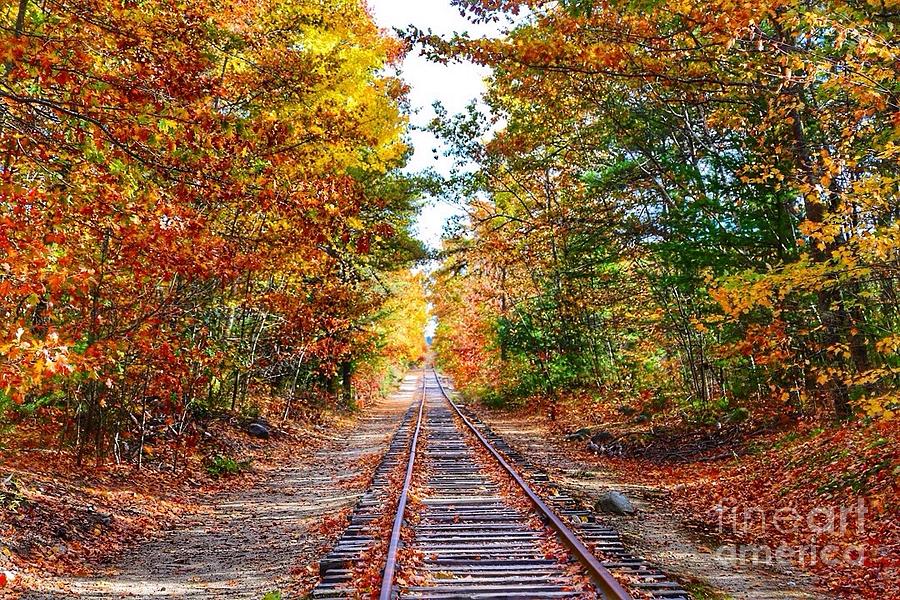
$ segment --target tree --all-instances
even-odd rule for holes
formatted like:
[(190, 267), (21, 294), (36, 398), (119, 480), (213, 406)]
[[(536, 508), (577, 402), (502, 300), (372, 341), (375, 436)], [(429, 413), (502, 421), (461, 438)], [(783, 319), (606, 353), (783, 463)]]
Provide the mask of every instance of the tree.
[(283, 390), (290, 401), (298, 384), (326, 380), (367, 346), (377, 315), (390, 294), (381, 292), (380, 274), (405, 268), (424, 254), (409, 234), (419, 183), (396, 175), (406, 156), (401, 82), (382, 73), (385, 66), (400, 55), (401, 44), (380, 32), (361, 2), (346, 0), (319, 2), (246, 1), (225, 5), (202, 1), (186, 7), (155, 1), (136, 4), (83, 0), (38, 4), (24, 0), (3, 6), (4, 77), (0, 81), (0, 144), (4, 152), (0, 198), (0, 264), (0, 392), (9, 402), (47, 407), (79, 454), (92, 447), (100, 460), (110, 442), (142, 440), (147, 418), (162, 418), (176, 441), (173, 462), (198, 404), (236, 409), (258, 388)]
[[(684, 382), (687, 398), (704, 411), (714, 402), (748, 401), (770, 393), (799, 408), (826, 397), (838, 415), (847, 416), (854, 406), (889, 415), (896, 402), (896, 353), (888, 348), (897, 326), (893, 304), (896, 270), (896, 58), (890, 11), (876, 3), (763, 1), (748, 3), (663, 1), (650, 3), (459, 2), (477, 20), (527, 8), (529, 13), (506, 36), (494, 39), (442, 38), (412, 30), (409, 35), (438, 59), (464, 58), (494, 68), (487, 104), (506, 125), (493, 141), (479, 148), (457, 143), (459, 149), (481, 165), (470, 190), (488, 194), (494, 230), (486, 231), (479, 217), (471, 220), (469, 247), (500, 249), (489, 261), (507, 274), (520, 268), (523, 296), (536, 307), (500, 331), (533, 331), (536, 315), (556, 321), (542, 323), (540, 342), (531, 334), (526, 356), (545, 362), (550, 348), (578, 373), (600, 372), (597, 349), (609, 342), (612, 373), (593, 378), (626, 381), (635, 395), (660, 386), (634, 374), (676, 369), (662, 381)], [(460, 142), (461, 123), (447, 119), (435, 129), (452, 142)], [(624, 366), (635, 335), (650, 344), (640, 349), (640, 365)], [(527, 249), (521, 256), (507, 254), (508, 247)], [(622, 328), (603, 327), (604, 315)]]

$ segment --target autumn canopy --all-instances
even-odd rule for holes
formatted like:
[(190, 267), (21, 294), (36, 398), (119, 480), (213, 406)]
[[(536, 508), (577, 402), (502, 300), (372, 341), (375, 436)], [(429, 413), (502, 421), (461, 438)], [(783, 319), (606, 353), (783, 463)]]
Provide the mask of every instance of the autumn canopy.
[[(253, 520), (239, 512), (227, 531), (251, 530), (252, 520), (290, 529), (272, 535), (264, 526), (252, 551), (257, 563), (284, 539), (278, 577), (312, 580), (339, 530), (383, 463), (401, 465), (415, 407), (445, 402), (432, 362), (479, 426), (509, 418), (507, 434), (520, 457), (563, 474), (571, 490), (539, 478), (557, 501), (616, 484), (649, 492), (638, 502), (641, 513), (658, 500), (656, 525), (667, 547), (658, 554), (677, 561), (683, 532), (657, 523), (706, 526), (719, 517), (719, 542), (776, 546), (784, 543), (803, 558), (811, 541), (838, 552), (859, 546), (868, 553), (859, 563), (797, 564), (817, 571), (831, 591), (853, 598), (897, 598), (900, 537), (900, 0), (443, 0), (481, 32), (493, 22), (495, 35), (380, 29), (364, 0), (0, 0), (0, 588), (15, 568), (80, 568), (171, 524), (173, 506), (217, 532), (194, 499), (210, 506), (254, 476), (268, 483), (243, 498), (259, 510)], [(437, 102), (428, 130), (440, 143), (446, 172), (411, 173), (414, 108), (403, 61), (421, 52), (434, 66), (454, 62), (486, 68), (485, 95), (456, 115)], [(816, 531), (815, 521), (791, 531), (721, 528), (724, 496), (760, 515), (852, 508), (865, 526), (846, 535)], [(452, 203), (460, 217), (446, 224), (441, 248), (430, 250), (415, 235), (419, 210), (427, 199)], [(371, 590), (389, 570), (372, 557), (357, 561)], [(399, 498), (404, 466), (384, 486)], [(425, 348), (423, 332), (437, 318), (433, 348)], [(393, 511), (363, 521), (375, 527), (389, 524)], [(423, 502), (415, 487), (403, 487), (411, 506)], [(403, 393), (387, 395), (409, 371)], [(295, 490), (312, 498), (306, 507), (293, 499)]]
[[(383, 35), (358, 1), (146, 2), (70, 1), (41, 3), (23, 0), (3, 3), (0, 98), (0, 409), (49, 410), (64, 428), (64, 438), (106, 456), (108, 443), (142, 435), (147, 420), (164, 420), (180, 440), (196, 411), (221, 406), (239, 409), (249, 396), (273, 390), (285, 398), (284, 416), (301, 390), (328, 389), (336, 378), (371, 369), (372, 356), (402, 363), (421, 355), (420, 333), (395, 327), (407, 322), (420, 331), (425, 319), (421, 285), (403, 270), (423, 253), (409, 233), (416, 194), (414, 181), (396, 174), (406, 155), (402, 82), (384, 73), (400, 52), (400, 43)], [(409, 301), (395, 305), (408, 311), (386, 310), (386, 299), (403, 296)]]
[(468, 59), (494, 68), (487, 103), (499, 132), (477, 108), (468, 115), (439, 117), (433, 128), (451, 143), (455, 157), (481, 165), (476, 174), (458, 179), (455, 192), (469, 198), (470, 222), (449, 245), (438, 310), (442, 329), (438, 340), (458, 381), (499, 396), (538, 393), (558, 397), (562, 390), (587, 387), (616, 403), (627, 397), (657, 408), (675, 404), (701, 416), (774, 402), (795, 412), (830, 411), (890, 418), (898, 408), (898, 246), (898, 173), (897, 3), (878, 0), (805, 2), (791, 0), (572, 2), (455, 2), (477, 20), (519, 15), (508, 36), (494, 39), (447, 38), (411, 31), (440, 60)]

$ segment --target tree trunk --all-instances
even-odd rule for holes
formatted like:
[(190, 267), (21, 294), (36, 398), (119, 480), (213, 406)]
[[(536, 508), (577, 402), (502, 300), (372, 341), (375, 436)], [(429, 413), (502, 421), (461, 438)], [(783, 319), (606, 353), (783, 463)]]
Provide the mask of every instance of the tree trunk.
[(352, 406), (352, 366), (350, 361), (344, 361), (341, 366), (342, 401), (347, 406)]

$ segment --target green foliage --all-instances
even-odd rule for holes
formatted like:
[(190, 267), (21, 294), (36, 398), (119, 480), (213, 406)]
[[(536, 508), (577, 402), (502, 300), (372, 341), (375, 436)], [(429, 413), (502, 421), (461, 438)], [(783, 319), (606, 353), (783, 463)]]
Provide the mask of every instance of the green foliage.
[(896, 466), (892, 459), (885, 459), (860, 471), (849, 471), (837, 476), (833, 475), (826, 481), (817, 488), (816, 492), (820, 495), (831, 495), (839, 491), (847, 489), (851, 490), (854, 494), (862, 494), (867, 492), (871, 483), (880, 473)]
[(692, 581), (685, 584), (685, 589), (690, 592), (692, 598), (696, 600), (732, 600), (732, 597), (725, 593), (718, 591), (708, 583), (704, 581)]
[(0, 388), (0, 418), (7, 413), (7, 411), (13, 404), (12, 398)]
[(747, 420), (750, 415), (749, 411), (745, 408), (739, 407), (731, 411), (727, 415), (727, 420), (732, 423), (740, 423)]
[(18, 480), (11, 475), (0, 481), (0, 508), (11, 512), (15, 512), (19, 509), (26, 506), (29, 502), (25, 495), (20, 490)]
[[(503, 39), (425, 39), (433, 52), (449, 58), (466, 58), (494, 69), (485, 104), (504, 127), (484, 141), (492, 120), (474, 107), (455, 117), (439, 110), (431, 129), (448, 144), (458, 167), (448, 183), (451, 196), (469, 198), (469, 222), (446, 239), (444, 272), (476, 289), (441, 298), (448, 340), (437, 345), (457, 379), (501, 397), (541, 394), (555, 399), (563, 388), (588, 388), (594, 397), (646, 403), (657, 396), (688, 419), (706, 423), (818, 412), (827, 405), (841, 418), (864, 412), (874, 418), (892, 418), (900, 402), (900, 316), (898, 312), (897, 131), (892, 102), (897, 76), (893, 26), (880, 17), (875, 3), (787, 2), (774, 11), (767, 3), (687, 3), (676, 0), (571, 1), (541, 5), (538, 18), (526, 19)], [(445, 290), (465, 286), (442, 280)], [(479, 17), (492, 11), (472, 8)]]
[(256, 402), (249, 402), (241, 405), (240, 410), (240, 417), (244, 420), (251, 421), (260, 417), (261, 413), (261, 408)]
[(231, 457), (218, 454), (213, 456), (207, 461), (206, 470), (209, 475), (216, 477), (234, 475), (249, 469), (252, 461), (248, 460), (243, 461), (239, 461)]

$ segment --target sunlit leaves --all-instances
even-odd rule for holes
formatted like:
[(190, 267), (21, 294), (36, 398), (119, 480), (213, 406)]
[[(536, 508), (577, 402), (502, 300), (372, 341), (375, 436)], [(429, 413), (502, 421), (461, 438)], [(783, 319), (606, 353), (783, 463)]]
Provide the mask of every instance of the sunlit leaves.
[(405, 157), (402, 85), (381, 73), (398, 55), (399, 43), (379, 31), (361, 2), (203, 1), (183, 7), (153, 1), (127, 5), (103, 0), (77, 0), (49, 5), (25, 1), (21, 32), (15, 32), (20, 2), (3, 3), (5, 78), (0, 81), (0, 140), (6, 160), (0, 168), (0, 265), (0, 388), (19, 401), (46, 389), (65, 390), (66, 400), (90, 416), (80, 425), (89, 429), (132, 428), (136, 409), (186, 418), (188, 406), (201, 400), (234, 404), (260, 386), (291, 388), (290, 381), (324, 381), (340, 364), (367, 353), (378, 336), (373, 323), (385, 298), (377, 273), (401, 268), (422, 254), (409, 238), (414, 187), (388, 183)]
[[(744, 381), (765, 379), (775, 394), (806, 410), (830, 401), (839, 414), (849, 414), (854, 403), (872, 413), (870, 400), (897, 386), (896, 355), (877, 343), (881, 331), (896, 331), (897, 225), (897, 54), (893, 25), (875, 4), (834, 2), (661, 0), (650, 2), (514, 3), (531, 11), (508, 36), (492, 39), (411, 35), (439, 56), (467, 58), (495, 69), (487, 101), (507, 125), (489, 145), (465, 153), (483, 166), (478, 184), (491, 194), (490, 202), (472, 201), (471, 242), (496, 286), (498, 270), (504, 272), (503, 289), (530, 302), (546, 294), (554, 299), (528, 315), (554, 313), (561, 324), (537, 327), (544, 341), (556, 331), (578, 341), (574, 349), (559, 341), (554, 348), (571, 365), (609, 342), (624, 353), (628, 338), (596, 326), (584, 338), (575, 324), (587, 314), (622, 310), (622, 315), (663, 314), (662, 320), (638, 319), (637, 327), (669, 357), (654, 364), (676, 368), (702, 403), (745, 400), (731, 395)], [(625, 281), (650, 288), (651, 298), (625, 310), (617, 297), (599, 293), (609, 273), (601, 266), (617, 260), (629, 265)], [(478, 19), (513, 9), (511, 3), (465, 2)], [(549, 357), (543, 341), (525, 352), (537, 369)], [(496, 319), (525, 319), (499, 311)], [(649, 323), (661, 323), (661, 339)]]

